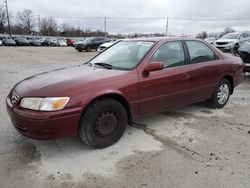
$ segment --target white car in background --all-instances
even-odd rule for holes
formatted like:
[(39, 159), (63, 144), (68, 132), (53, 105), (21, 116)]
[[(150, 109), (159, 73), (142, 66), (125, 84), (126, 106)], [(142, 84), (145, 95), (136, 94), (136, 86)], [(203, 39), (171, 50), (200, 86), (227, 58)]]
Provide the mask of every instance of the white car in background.
[(66, 47), (67, 45), (66, 40), (59, 39), (58, 42), (59, 46), (62, 47)]
[(236, 48), (238, 48), (239, 44), (239, 41), (245, 38), (246, 38), (250, 37), (249, 33), (245, 32), (235, 32), (231, 33), (228, 33), (223, 36), (217, 40), (214, 44), (217, 48), (223, 51), (231, 51), (231, 49)]
[(100, 52), (104, 51), (104, 50), (112, 45), (117, 42), (119, 41), (116, 40), (112, 40), (103, 44), (98, 47), (97, 51)]
[(214, 44), (216, 40), (216, 37), (209, 37), (205, 39), (205, 41), (211, 44)]

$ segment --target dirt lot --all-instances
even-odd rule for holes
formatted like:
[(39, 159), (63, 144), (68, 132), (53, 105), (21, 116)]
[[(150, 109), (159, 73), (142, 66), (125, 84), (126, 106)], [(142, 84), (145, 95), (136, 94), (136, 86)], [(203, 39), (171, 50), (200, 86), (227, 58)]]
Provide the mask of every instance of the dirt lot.
[(91, 149), (83, 145), (78, 138), (71, 138), (47, 141), (32, 140), (24, 137), (15, 131), (10, 122), (5, 107), (5, 98), (9, 91), (15, 83), (26, 77), (43, 71), (70, 65), (78, 64), (85, 61), (95, 55), (95, 52), (89, 53), (78, 53), (72, 48), (34, 48), (30, 47), (18, 48), (0, 47), (0, 124), (1, 128), (0, 135), (0, 188), (13, 187), (37, 188), (48, 187), (130, 187), (152, 187), (156, 188), (168, 187), (172, 188), (179, 187), (201, 188), (205, 187), (228, 188), (250, 188), (250, 118), (249, 114), (250, 106), (250, 76), (246, 77), (245, 81), (239, 86), (224, 109), (216, 110), (208, 108), (203, 104), (197, 104), (162, 113), (146, 116), (138, 120), (134, 127), (129, 127), (126, 133), (118, 143), (111, 147), (100, 150)]

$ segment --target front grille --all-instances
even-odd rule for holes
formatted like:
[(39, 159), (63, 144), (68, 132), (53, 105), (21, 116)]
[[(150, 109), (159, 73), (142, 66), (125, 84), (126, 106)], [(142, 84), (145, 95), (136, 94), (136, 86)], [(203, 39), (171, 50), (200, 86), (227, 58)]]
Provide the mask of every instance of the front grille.
[(20, 131), (26, 133), (27, 131), (24, 127), (18, 124), (14, 124), (17, 125), (15, 127)]
[(224, 45), (228, 44), (228, 42), (216, 42), (217, 45)]

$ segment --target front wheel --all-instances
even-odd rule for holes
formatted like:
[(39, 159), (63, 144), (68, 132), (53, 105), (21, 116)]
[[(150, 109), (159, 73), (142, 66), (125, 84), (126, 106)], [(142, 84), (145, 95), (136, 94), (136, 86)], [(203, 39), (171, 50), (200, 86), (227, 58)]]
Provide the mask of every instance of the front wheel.
[(225, 106), (229, 99), (232, 87), (230, 83), (227, 79), (222, 79), (219, 83), (216, 89), (213, 94), (213, 95), (211, 99), (207, 101), (208, 106), (215, 108), (223, 108)]
[(238, 52), (239, 46), (239, 44), (235, 44), (231, 49), (231, 53), (236, 56), (240, 55), (239, 54)]
[(88, 145), (97, 148), (102, 148), (107, 147), (117, 142), (125, 132), (127, 124), (127, 114), (122, 104), (115, 100), (106, 98), (104, 99), (100, 99), (93, 102), (85, 111), (81, 119), (79, 130), (79, 135), (82, 141)]

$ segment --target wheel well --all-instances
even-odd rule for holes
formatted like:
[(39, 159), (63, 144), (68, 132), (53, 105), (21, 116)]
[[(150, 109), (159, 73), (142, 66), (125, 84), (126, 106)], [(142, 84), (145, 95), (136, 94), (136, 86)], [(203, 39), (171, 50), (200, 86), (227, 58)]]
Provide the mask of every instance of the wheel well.
[(83, 111), (84, 112), (86, 108), (96, 100), (102, 99), (104, 98), (108, 98), (113, 99), (117, 101), (122, 104), (125, 109), (127, 113), (128, 119), (128, 124), (131, 125), (132, 125), (133, 121), (133, 115), (129, 104), (126, 99), (119, 95), (113, 94), (106, 94), (108, 95), (104, 95), (97, 97), (90, 102)]
[(231, 89), (230, 94), (233, 94), (234, 88), (234, 81), (232, 76), (228, 75), (226, 76), (223, 77), (223, 78), (228, 80), (229, 81), (231, 85)]

